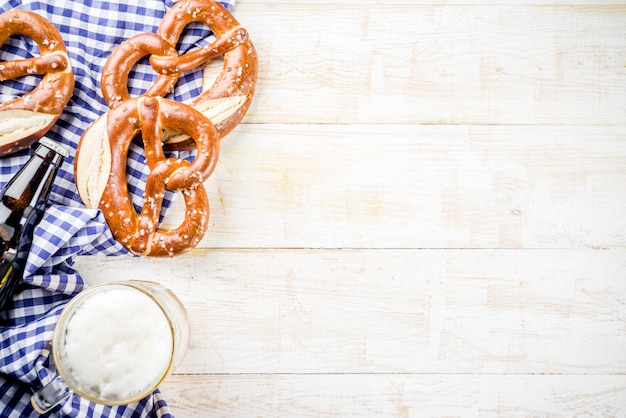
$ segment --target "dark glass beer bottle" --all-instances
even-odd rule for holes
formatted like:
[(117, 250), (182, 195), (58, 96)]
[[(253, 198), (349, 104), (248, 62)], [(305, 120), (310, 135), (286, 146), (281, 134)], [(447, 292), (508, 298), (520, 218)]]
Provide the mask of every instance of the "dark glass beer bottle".
[(7, 184), (0, 194), (0, 310), (7, 309), (12, 301), (13, 294), (17, 285), (21, 281), (28, 253), (32, 243), (34, 228), (41, 219), (58, 169), (68, 154), (67, 149), (55, 142), (47, 138), (41, 138), (33, 155), (11, 180)]

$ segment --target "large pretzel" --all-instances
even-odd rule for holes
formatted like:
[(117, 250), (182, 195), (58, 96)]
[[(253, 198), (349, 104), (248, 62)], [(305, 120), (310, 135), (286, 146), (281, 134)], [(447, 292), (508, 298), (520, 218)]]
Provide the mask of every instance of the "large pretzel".
[(0, 104), (0, 156), (26, 148), (48, 131), (58, 119), (73, 94), (74, 79), (70, 62), (63, 40), (57, 28), (46, 19), (32, 12), (16, 10), (0, 14), (0, 46), (12, 35), (22, 35), (30, 38), (37, 43), (41, 55), (33, 58), (0, 63), (0, 80), (12, 79), (32, 74), (43, 75), (42, 80), (30, 93)]
[[(141, 34), (130, 39), (114, 51), (105, 64), (101, 86), (104, 97), (111, 108), (115, 108), (118, 104), (129, 98), (126, 82), (129, 71), (139, 58), (150, 55), (150, 64), (160, 75), (156, 82), (145, 94), (149, 96), (163, 96), (169, 92), (173, 86), (169, 81), (176, 79), (182, 73), (202, 66), (214, 57), (223, 56), (224, 63), (221, 71), (211, 86), (205, 86), (204, 91), (189, 104), (203, 113), (215, 124), (220, 138), (228, 134), (242, 119), (249, 107), (254, 93), (258, 69), (256, 52), (247, 32), (221, 4), (213, 0), (183, 0), (171, 7), (165, 15), (157, 32), (162, 41), (151, 34)], [(210, 28), (217, 38), (213, 43), (180, 56), (174, 51), (185, 27), (192, 22), (201, 22)], [(166, 135), (165, 141), (168, 149), (183, 150), (193, 149), (195, 143), (187, 136), (169, 131)]]
[[(82, 135), (75, 159), (75, 178), (79, 193), (86, 206), (101, 209), (115, 239), (133, 253), (140, 255), (159, 256), (174, 256), (195, 248), (208, 228), (209, 204), (203, 182), (212, 172), (215, 167), (219, 152), (219, 138), (212, 122), (198, 111), (187, 105), (158, 97), (143, 96), (122, 102), (94, 122)], [(140, 214), (135, 211), (128, 189), (126, 171), (128, 150), (133, 139), (140, 131), (147, 163), (151, 171), (148, 175), (143, 204)], [(165, 189), (183, 193), (186, 207), (186, 217), (178, 228), (171, 230), (159, 229), (158, 224)], [(162, 144), (162, 133), (165, 128), (184, 133), (193, 139), (198, 154), (192, 163), (177, 158), (166, 158)]]

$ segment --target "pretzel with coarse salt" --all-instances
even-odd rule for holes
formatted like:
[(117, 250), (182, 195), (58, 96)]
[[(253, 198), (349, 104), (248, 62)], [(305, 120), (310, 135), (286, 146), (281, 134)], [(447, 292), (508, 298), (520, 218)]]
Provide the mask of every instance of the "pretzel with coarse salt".
[(72, 69), (65, 45), (57, 28), (48, 20), (32, 12), (20, 10), (15, 10), (0, 14), (0, 45), (4, 44), (8, 38), (14, 35), (22, 35), (30, 38), (38, 44), (40, 56), (31, 58), (0, 63), (0, 81), (22, 77), (31, 74), (37, 74), (43, 76), (38, 86), (25, 95), (0, 103), (0, 157), (28, 147), (46, 133), (58, 119), (73, 94), (74, 80)]
[[(203, 183), (214, 170), (219, 155), (219, 138), (214, 125), (202, 113), (187, 105), (159, 97), (143, 96), (123, 101), (90, 125), (80, 139), (74, 164), (76, 184), (81, 198), (87, 207), (101, 209), (114, 238), (134, 254), (150, 256), (174, 256), (189, 251), (197, 245), (204, 235), (208, 226), (209, 204)], [(140, 132), (143, 143), (147, 164), (150, 170), (147, 177), (142, 209), (137, 214), (128, 189), (126, 168), (129, 145)], [(182, 192), (186, 206), (185, 219), (175, 230), (159, 229), (159, 217), (165, 189), (175, 192)], [(193, 162), (175, 158), (166, 158), (162, 141), (162, 131), (168, 129), (186, 134), (193, 140), (197, 153)]]
[[(109, 107), (114, 108), (129, 98), (128, 89), (126, 83), (129, 71), (139, 58), (149, 55), (151, 65), (159, 75), (156, 81), (143, 95), (150, 96), (164, 96), (171, 91), (178, 77), (184, 72), (203, 67), (209, 61), (219, 56), (223, 56), (223, 67), (211, 85), (204, 86), (201, 94), (188, 103), (206, 115), (216, 126), (219, 137), (223, 138), (240, 122), (248, 109), (255, 91), (258, 69), (257, 54), (247, 32), (237, 21), (228, 10), (215, 0), (182, 0), (171, 7), (164, 16), (156, 34), (141, 34), (127, 40), (111, 54), (104, 67), (101, 88)], [(194, 22), (204, 23), (214, 34), (217, 39), (210, 44), (182, 55), (174, 52), (182, 33), (186, 26)], [(195, 142), (186, 135), (169, 130), (163, 139), (168, 150), (192, 150)]]
[[(258, 60), (255, 48), (247, 32), (226, 8), (215, 0), (184, 0), (174, 5), (165, 15), (157, 33), (171, 45), (176, 46), (185, 26), (193, 22), (200, 22), (210, 28), (217, 38), (214, 43), (176, 58), (152, 56), (150, 60), (152, 66), (160, 73), (167, 73), (177, 68), (186, 69), (203, 64), (217, 56), (223, 56), (223, 67), (211, 85), (205, 87), (203, 92), (189, 104), (204, 113), (216, 126), (220, 139), (232, 131), (245, 115), (251, 103), (256, 85), (258, 69)], [(177, 149), (188, 149), (191, 145), (188, 139), (180, 136), (173, 136), (165, 139), (169, 147)]]
[[(103, 67), (101, 81), (101, 89), (104, 98), (111, 110), (130, 98), (128, 87), (128, 77), (132, 69), (141, 58), (153, 55), (174, 57), (178, 56), (177, 51), (158, 35), (153, 33), (140, 33), (122, 42), (113, 52)], [(179, 78), (179, 73), (160, 74), (154, 82), (145, 92), (144, 96), (157, 96), (162, 97), (171, 92)]]

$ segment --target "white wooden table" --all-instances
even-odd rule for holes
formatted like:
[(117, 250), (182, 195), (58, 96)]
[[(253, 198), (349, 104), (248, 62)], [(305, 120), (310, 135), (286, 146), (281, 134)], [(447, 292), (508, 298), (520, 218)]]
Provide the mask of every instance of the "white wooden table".
[(210, 229), (200, 246), (188, 255), (172, 259), (80, 258), (76, 265), (89, 282), (136, 278), (158, 280), (173, 290), (188, 307), (193, 330), (192, 345), (182, 366), (160, 387), (177, 417), (280, 417), (571, 416), (626, 417), (626, 1), (553, 0), (479, 1), (238, 0), (234, 14), (250, 32), (261, 59), (257, 94), (244, 123), (224, 140), (217, 170), (206, 183), (212, 204)]

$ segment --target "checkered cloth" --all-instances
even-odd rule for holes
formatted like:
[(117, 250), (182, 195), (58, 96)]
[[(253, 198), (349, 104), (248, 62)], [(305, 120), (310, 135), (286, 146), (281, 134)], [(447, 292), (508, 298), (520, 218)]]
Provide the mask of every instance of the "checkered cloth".
[[(101, 213), (97, 210), (84, 208), (73, 183), (73, 155), (81, 135), (91, 122), (109, 110), (100, 92), (99, 80), (103, 65), (116, 46), (133, 35), (144, 32), (155, 32), (165, 11), (174, 4), (174, 0), (0, 0), (0, 13), (14, 9), (31, 10), (50, 20), (60, 31), (67, 47), (75, 76), (75, 91), (65, 111), (46, 136), (70, 147), (70, 155), (59, 170), (50, 198), (50, 204), (36, 230), (24, 277), (25, 284), (20, 287), (11, 310), (0, 314), (0, 418), (37, 416), (30, 404), (31, 394), (58, 375), (50, 361), (49, 345), (57, 318), (68, 300), (83, 289), (85, 283), (72, 267), (75, 257), (82, 255), (103, 254), (113, 256), (127, 255), (127, 251), (114, 241)], [(138, 403), (120, 407), (107, 407), (90, 403), (73, 394), (49, 416), (72, 417), (168, 417), (173, 415), (158, 390)], [(139, 208), (142, 202), (142, 190), (148, 172), (141, 149), (134, 144), (130, 151), (129, 174), (134, 203)], [(0, 61), (8, 61), (38, 55), (38, 47), (30, 38), (12, 37), (0, 48)], [(185, 102), (200, 94), (202, 73), (198, 70), (183, 74), (170, 98)], [(141, 60), (129, 76), (129, 91), (133, 97), (146, 90), (156, 76), (146, 60)], [(30, 91), (40, 82), (36, 75), (0, 83), (0, 103)], [(213, 40), (207, 28), (200, 24), (192, 24), (185, 31), (179, 45), (179, 54)], [(0, 189), (30, 157), (31, 149), (0, 159)], [(222, 1), (228, 9), (233, 10), (235, 0)], [(173, 196), (167, 196), (165, 206), (171, 203)], [(194, 158), (189, 154), (180, 157)]]

